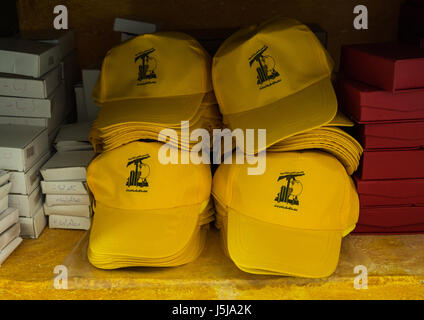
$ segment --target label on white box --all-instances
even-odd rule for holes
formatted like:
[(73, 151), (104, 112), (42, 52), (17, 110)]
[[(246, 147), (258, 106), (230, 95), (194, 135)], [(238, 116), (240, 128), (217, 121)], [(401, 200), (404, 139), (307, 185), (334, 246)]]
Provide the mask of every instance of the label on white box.
[(50, 215), (49, 218), (49, 227), (51, 228), (66, 229), (70, 229), (89, 230), (90, 228), (91, 222), (90, 218), (78, 217), (67, 216), (55, 215)]
[(90, 205), (90, 200), (88, 195), (60, 195), (46, 194), (46, 198), (45, 202), (47, 206), (56, 206), (75, 205)]
[(55, 194), (62, 195), (64, 194), (69, 195), (73, 194), (80, 195), (89, 195), (85, 183), (80, 181), (55, 181), (49, 182), (45, 181), (41, 181), (41, 185), (43, 194)]
[(89, 205), (66, 205), (50, 206), (44, 205), (44, 211), (46, 215), (61, 215), (68, 216), (83, 217), (87, 217), (87, 218), (91, 217), (91, 210)]

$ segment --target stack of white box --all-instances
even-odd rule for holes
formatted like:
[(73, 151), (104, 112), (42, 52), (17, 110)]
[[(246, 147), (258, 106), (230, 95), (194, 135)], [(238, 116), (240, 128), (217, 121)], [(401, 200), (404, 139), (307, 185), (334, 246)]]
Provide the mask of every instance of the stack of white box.
[(46, 225), (47, 220), (44, 214), (39, 171), (42, 165), (47, 161), (50, 156), (51, 145), (58, 131), (72, 110), (71, 98), (73, 83), (76, 77), (74, 32), (70, 31), (57, 32), (53, 30), (46, 32), (27, 33), (18, 38), (0, 38), (0, 169), (9, 171), (12, 183), (8, 200), (9, 206), (19, 209), (21, 237), (38, 238)]
[(9, 207), (13, 207), (19, 210), (19, 220), (21, 224), (21, 237), (38, 238), (42, 231), (46, 225), (46, 220), (42, 206), (42, 196), (40, 188), (40, 177), (39, 170), (44, 163), (50, 156), (47, 129), (41, 127), (25, 125), (20, 125), (0, 124), (0, 169), (9, 171), (10, 181), (12, 182), (8, 201)]
[(22, 238), (18, 235), (20, 235), (20, 231), (19, 216), (18, 209), (8, 207), (8, 195), (11, 188), (12, 183), (9, 181), (10, 175), (7, 171), (0, 171), (0, 266), (10, 255), (19, 245), (22, 241)]
[(49, 216), (49, 228), (89, 230), (91, 223), (91, 217), (92, 213), (90, 197), (86, 183), (86, 168), (94, 156), (94, 151), (89, 150), (83, 151), (59, 151), (41, 168), (41, 172), (43, 179), (41, 183), (42, 191), (46, 196), (44, 207), (45, 214)]

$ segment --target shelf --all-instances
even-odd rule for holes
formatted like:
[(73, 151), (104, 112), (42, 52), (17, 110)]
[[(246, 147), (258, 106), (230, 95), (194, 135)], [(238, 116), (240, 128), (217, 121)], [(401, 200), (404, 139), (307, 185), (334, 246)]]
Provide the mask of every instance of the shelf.
[[(0, 299), (170, 299), (341, 299), (424, 299), (424, 235), (382, 236), (365, 236), (351, 235), (345, 238), (342, 248), (339, 266), (335, 273), (327, 279), (307, 279), (284, 277), (251, 275), (238, 270), (228, 258), (223, 255), (219, 242), (218, 232), (214, 229), (210, 232), (207, 246), (199, 259), (192, 263), (178, 268), (142, 268), (107, 271), (96, 269), (89, 264), (85, 255), (88, 238), (87, 232), (46, 229), (39, 240), (25, 240), (21, 245), (0, 268)], [(58, 290), (53, 288), (54, 266), (63, 264), (67, 265), (69, 275), (68, 290)], [(358, 290), (354, 288), (353, 282), (356, 275), (353, 270), (356, 265), (363, 265), (368, 267), (368, 289)]]

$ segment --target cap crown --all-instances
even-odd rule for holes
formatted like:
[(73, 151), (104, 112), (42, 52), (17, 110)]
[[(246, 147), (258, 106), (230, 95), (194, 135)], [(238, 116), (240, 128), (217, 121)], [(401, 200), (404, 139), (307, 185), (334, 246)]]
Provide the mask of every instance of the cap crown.
[(252, 26), (238, 31), (226, 40), (219, 49), (213, 60), (212, 73), (214, 89), (221, 111), (224, 115), (242, 112), (265, 106), (298, 92), (313, 84), (330, 76), (333, 66), (333, 62), (317, 38), (308, 27), (293, 19), (283, 18), (277, 18), (256, 26)]
[[(152, 143), (137, 141), (101, 154), (92, 161), (87, 170), (87, 182), (96, 201), (111, 207), (126, 210), (143, 210), (166, 209), (199, 204), (210, 198), (211, 176), (210, 166), (205, 164), (160, 164), (158, 157), (159, 148), (164, 144), (153, 142)], [(186, 152), (178, 150), (179, 154)]]
[(201, 45), (193, 38), (183, 33), (175, 32), (162, 32), (158, 33), (140, 35), (109, 50), (103, 61), (100, 76), (93, 91), (93, 98), (99, 103), (120, 100), (146, 98), (155, 98), (197, 94), (207, 92), (212, 90), (210, 71), (210, 57)]
[[(354, 226), (358, 218), (358, 198), (352, 181), (341, 164), (333, 157), (322, 152), (316, 151), (312, 152), (297, 152), (269, 153), (266, 157), (266, 172), (262, 175), (247, 175), (247, 165), (232, 165), (224, 164), (220, 166), (215, 174), (213, 182), (213, 193), (221, 203), (238, 212), (261, 221), (293, 228), (316, 230), (339, 230), (343, 231)], [(353, 206), (357, 210), (350, 210)]]

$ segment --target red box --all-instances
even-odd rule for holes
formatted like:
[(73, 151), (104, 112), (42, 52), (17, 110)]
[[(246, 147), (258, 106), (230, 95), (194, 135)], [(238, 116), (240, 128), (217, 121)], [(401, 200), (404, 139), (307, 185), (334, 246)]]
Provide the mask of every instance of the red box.
[(360, 209), (359, 219), (356, 227), (353, 233), (381, 233), (385, 234), (406, 233), (417, 233), (424, 232), (424, 206), (411, 207), (405, 206), (403, 207), (386, 207), (364, 208)]
[(359, 123), (400, 120), (424, 119), (424, 89), (419, 89), (407, 90), (395, 93), (384, 91), (357, 81), (345, 79), (339, 82), (338, 87), (338, 97), (342, 109)]
[(380, 206), (390, 206), (419, 205), (424, 206), (424, 179), (409, 179), (387, 180), (362, 180), (355, 176), (355, 180), (359, 197), (361, 208)]
[(375, 44), (365, 44), (346, 46), (342, 47), (341, 66), (342, 72), (350, 78), (367, 83), (370, 85), (393, 92), (400, 90), (418, 88), (424, 88), (424, 49), (415, 46), (393, 43), (379, 43)]
[(363, 180), (399, 179), (415, 179), (424, 178), (424, 150), (420, 149), (408, 149), (404, 150), (398, 150), (364, 151), (361, 164), (359, 170), (360, 178)]
[(424, 147), (424, 120), (419, 121), (409, 122), (368, 123), (356, 126), (357, 136), (361, 144), (365, 150), (380, 149), (414, 148), (419, 148)]

